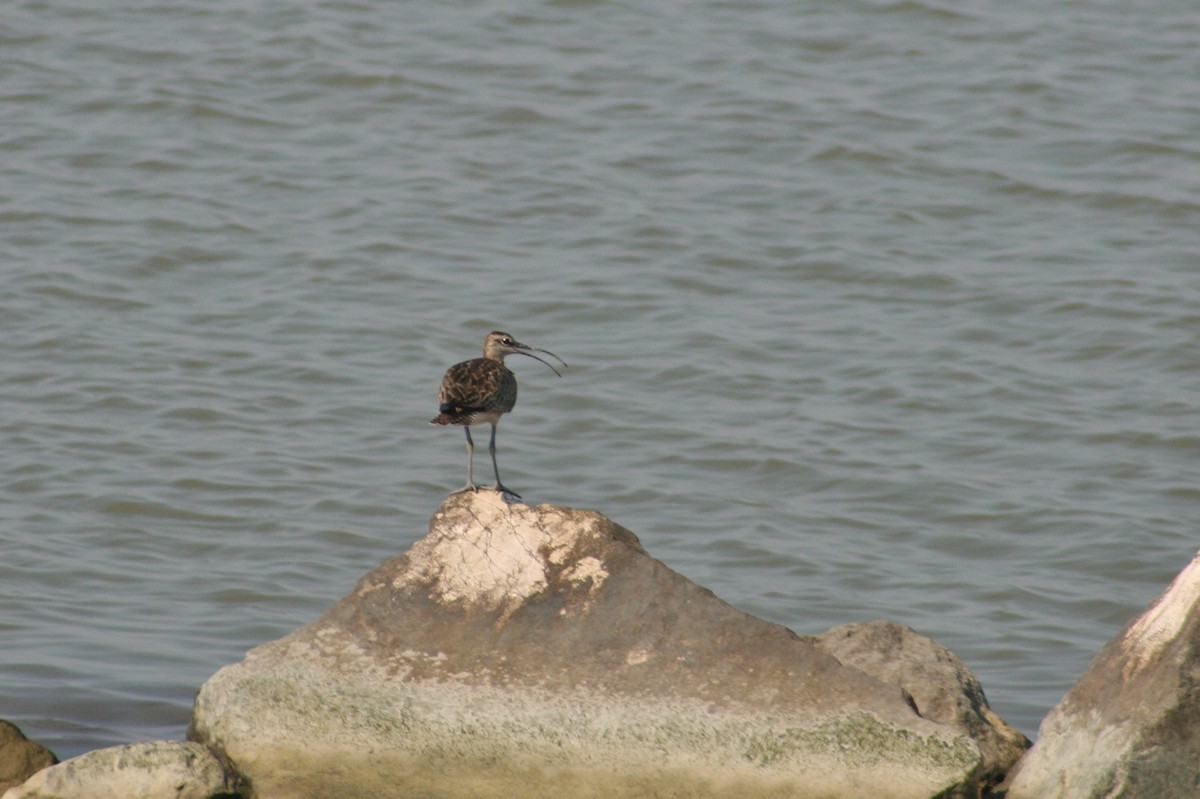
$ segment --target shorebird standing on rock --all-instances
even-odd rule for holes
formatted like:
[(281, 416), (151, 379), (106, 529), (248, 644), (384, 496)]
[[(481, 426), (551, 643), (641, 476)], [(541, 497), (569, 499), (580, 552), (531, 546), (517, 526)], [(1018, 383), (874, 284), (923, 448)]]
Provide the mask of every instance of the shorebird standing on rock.
[(523, 344), (502, 331), (492, 331), (485, 339), (483, 356), (456, 364), (447, 371), (442, 381), (438, 396), (439, 414), (431, 420), (431, 424), (464, 426), (468, 456), (468, 482), (458, 493), (480, 489), (473, 481), (473, 444), (469, 426), (485, 422), (491, 424), (491, 435), (489, 445), (496, 481), (492, 489), (507, 493), (519, 499), (519, 495), (502, 485), (499, 475), (495, 448), (496, 426), (501, 415), (512, 410), (517, 399), (517, 382), (514, 374), (504, 364), (505, 356), (511, 354), (526, 355), (540, 361), (561, 377), (561, 373), (548, 362), (532, 353), (536, 351), (549, 355), (566, 367), (566, 363), (549, 351)]

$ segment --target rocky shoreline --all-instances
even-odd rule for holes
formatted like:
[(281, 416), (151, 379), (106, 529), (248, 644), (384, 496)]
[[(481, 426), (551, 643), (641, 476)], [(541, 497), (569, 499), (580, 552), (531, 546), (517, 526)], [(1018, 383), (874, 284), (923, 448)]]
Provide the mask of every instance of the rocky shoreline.
[(0, 773), (12, 786), (1, 798), (290, 799), (294, 797), (760, 797), (940, 799), (1006, 795), (1010, 799), (1195, 796), (1200, 776), (1200, 710), (1195, 686), (1200, 560), (1194, 561), (1155, 604), (1102, 651), (1079, 683), (1047, 718), (1035, 746), (991, 711), (977, 679), (952, 652), (908, 628), (884, 621), (848, 625), (807, 637), (739, 611), (647, 554), (635, 535), (594, 511), (513, 503), (494, 491), (453, 495), (434, 514), (427, 537), (372, 572), (318, 620), (220, 670), (199, 690), (186, 742), (149, 742), (91, 752), (60, 764), (34, 759), (9, 774), (2, 768), (31, 742), (0, 736)]

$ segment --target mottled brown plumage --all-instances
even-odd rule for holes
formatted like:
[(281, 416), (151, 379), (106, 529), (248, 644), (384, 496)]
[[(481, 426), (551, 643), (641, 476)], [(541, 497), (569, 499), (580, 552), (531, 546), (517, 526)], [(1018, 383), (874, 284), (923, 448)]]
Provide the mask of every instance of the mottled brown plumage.
[(466, 425), (497, 421), (500, 415), (513, 409), (517, 396), (517, 384), (515, 376), (501, 361), (483, 357), (456, 364), (447, 371), (439, 391), (439, 415), (431, 421), (436, 424)]
[(558, 374), (552, 365), (532, 353), (532, 351), (543, 352), (566, 364), (553, 353), (517, 342), (509, 334), (493, 330), (485, 339), (483, 356), (454, 365), (445, 374), (438, 394), (439, 414), (431, 420), (431, 424), (463, 426), (467, 441), (468, 461), (468, 483), (459, 491), (478, 490), (473, 480), (473, 444), (469, 426), (480, 423), (491, 424), (490, 450), (497, 484), (491, 488), (521, 497), (502, 485), (499, 476), (495, 453), (496, 425), (501, 415), (512, 410), (517, 398), (517, 377), (504, 365), (504, 357), (509, 354), (523, 354), (541, 361)]

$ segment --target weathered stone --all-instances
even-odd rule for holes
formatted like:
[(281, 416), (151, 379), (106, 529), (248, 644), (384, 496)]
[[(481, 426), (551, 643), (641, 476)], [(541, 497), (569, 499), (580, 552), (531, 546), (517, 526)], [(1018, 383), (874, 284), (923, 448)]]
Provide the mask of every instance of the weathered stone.
[(10, 722), (0, 719), (0, 791), (22, 783), (35, 773), (58, 762), (57, 757), (48, 749), (40, 744), (26, 738), (19, 728)]
[(809, 638), (742, 613), (647, 555), (633, 534), (594, 512), (507, 504), (498, 493), (484, 491), (453, 496), (434, 515), (428, 536), (363, 578), (355, 590), (316, 621), (281, 640), (260, 646), (209, 679), (198, 695), (189, 737), (209, 744), (238, 769), (259, 799), (321, 796), (424, 797), (806, 797), (934, 797), (974, 783), (983, 763), (978, 744), (954, 725), (921, 717), (902, 689), (840, 662)]
[(1031, 745), (1027, 737), (1007, 724), (990, 708), (978, 679), (956, 655), (945, 647), (905, 626), (886, 621), (873, 621), (839, 626), (817, 636), (818, 645), (845, 665), (855, 666), (881, 681), (899, 686), (911, 697), (915, 708), (922, 717), (949, 726), (975, 741), (983, 755), (980, 768), (964, 796), (974, 797), (975, 783), (988, 789), (1000, 782), (1012, 766)]
[(1099, 652), (1080, 679), (1042, 722), (1037, 742), (1016, 767), (1010, 781), (1007, 799), (1168, 799), (1200, 797), (1200, 558), (1199, 554), (1156, 601)]
[(233, 783), (216, 757), (204, 747), (196, 743), (172, 741), (156, 741), (109, 748), (89, 752), (38, 772), (22, 784), (7, 791), (1, 799), (213, 799), (232, 795)]

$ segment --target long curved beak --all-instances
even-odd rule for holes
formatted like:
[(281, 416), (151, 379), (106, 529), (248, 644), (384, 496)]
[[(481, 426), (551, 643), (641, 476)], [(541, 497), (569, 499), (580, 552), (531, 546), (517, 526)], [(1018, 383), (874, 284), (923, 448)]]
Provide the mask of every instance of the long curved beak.
[(557, 376), (562, 377), (561, 373), (551, 364), (547, 361), (531, 353), (534, 351), (544, 353), (554, 358), (565, 368), (569, 367), (562, 359), (550, 351), (535, 347), (514, 342), (514, 346), (517, 347), (516, 354), (526, 355), (539, 361), (548, 366)]

